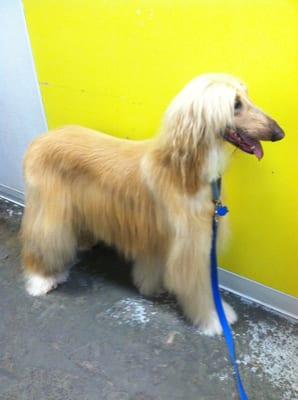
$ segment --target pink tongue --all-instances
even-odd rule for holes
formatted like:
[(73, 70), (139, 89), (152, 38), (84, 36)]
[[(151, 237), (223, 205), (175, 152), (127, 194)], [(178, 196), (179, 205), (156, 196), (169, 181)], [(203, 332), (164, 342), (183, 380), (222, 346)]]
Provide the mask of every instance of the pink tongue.
[(263, 151), (262, 147), (260, 143), (256, 143), (255, 146), (254, 150), (253, 151), (254, 155), (260, 160), (263, 156)]

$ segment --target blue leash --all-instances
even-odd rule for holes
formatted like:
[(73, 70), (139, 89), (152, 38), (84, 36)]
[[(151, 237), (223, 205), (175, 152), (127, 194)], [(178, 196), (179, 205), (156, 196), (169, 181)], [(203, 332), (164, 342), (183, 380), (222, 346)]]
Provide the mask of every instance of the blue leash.
[(216, 309), (223, 331), (224, 336), (228, 350), (230, 359), (234, 370), (234, 374), (239, 395), (240, 400), (248, 400), (248, 398), (242, 383), (238, 366), (232, 331), (226, 318), (221, 299), (218, 281), (218, 272), (216, 248), (217, 232), (217, 226), (218, 218), (226, 215), (228, 211), (227, 207), (223, 206), (220, 201), (221, 180), (220, 177), (217, 181), (213, 181), (211, 185), (212, 189), (212, 195), (215, 206), (215, 210), (212, 222), (212, 228), (213, 232), (212, 236), (211, 259), (211, 279), (213, 298)]

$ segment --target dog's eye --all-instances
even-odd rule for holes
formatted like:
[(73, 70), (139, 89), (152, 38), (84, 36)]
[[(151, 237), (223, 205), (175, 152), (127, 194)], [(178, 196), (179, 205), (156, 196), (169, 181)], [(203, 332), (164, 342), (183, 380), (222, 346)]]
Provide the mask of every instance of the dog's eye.
[(235, 111), (239, 111), (242, 107), (242, 101), (241, 103), (240, 99), (236, 99), (235, 101), (234, 108)]

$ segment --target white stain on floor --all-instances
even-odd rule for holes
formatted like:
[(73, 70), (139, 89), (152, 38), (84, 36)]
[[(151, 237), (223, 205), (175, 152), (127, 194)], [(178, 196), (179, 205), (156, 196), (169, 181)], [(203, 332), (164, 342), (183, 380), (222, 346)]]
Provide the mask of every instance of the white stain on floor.
[[(264, 321), (257, 323), (250, 321), (248, 315), (248, 330), (244, 333), (235, 333), (236, 347), (237, 341), (247, 343), (247, 351), (239, 355), (239, 364), (243, 365), (245, 369), (249, 369), (256, 377), (261, 380), (265, 378), (282, 393), (281, 400), (298, 400), (298, 375), (297, 371), (298, 361), (298, 338), (295, 334), (295, 325), (288, 324), (284, 325), (272, 320), (270, 322)], [(115, 303), (112, 307), (105, 311), (105, 314), (117, 321), (118, 325), (143, 326), (152, 325), (161, 318), (163, 312), (169, 312), (168, 305), (156, 305), (151, 301), (141, 298), (126, 298)], [(217, 376), (221, 381), (225, 381), (230, 377), (225, 371), (221, 371)], [(172, 344), (174, 337), (172, 330), (165, 338), (165, 344)], [(191, 331), (196, 334), (200, 334), (200, 330), (194, 330), (185, 326), (186, 329)], [(171, 317), (171, 325), (164, 328), (172, 328), (173, 320)]]
[(249, 368), (258, 376), (265, 374), (272, 384), (278, 389), (283, 389), (282, 400), (298, 400), (298, 339), (294, 331), (294, 325), (286, 328), (277, 324), (270, 323), (263, 321), (257, 324), (249, 321), (249, 329), (245, 335), (248, 339), (248, 353), (241, 357), (239, 362)]
[(9, 217), (16, 216), (21, 216), (23, 214), (22, 209), (19, 205), (13, 204), (13, 203), (2, 198), (1, 197), (1, 201), (2, 201), (7, 204), (7, 206), (6, 210), (5, 210)]
[(138, 325), (145, 325), (150, 322), (152, 317), (157, 314), (157, 310), (155, 312), (153, 303), (145, 299), (126, 298), (118, 302), (111, 308), (106, 311), (113, 319), (117, 320), (120, 325), (125, 324), (133, 326)]

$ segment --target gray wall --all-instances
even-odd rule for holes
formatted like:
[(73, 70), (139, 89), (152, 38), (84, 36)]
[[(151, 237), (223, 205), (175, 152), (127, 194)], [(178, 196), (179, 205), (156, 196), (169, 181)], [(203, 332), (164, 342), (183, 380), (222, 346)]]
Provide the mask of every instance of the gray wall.
[(0, 0), (0, 7), (0, 194), (12, 199), (23, 201), (22, 161), (25, 150), (33, 138), (47, 129), (44, 113), (34, 66), (28, 34), (21, 0)]

